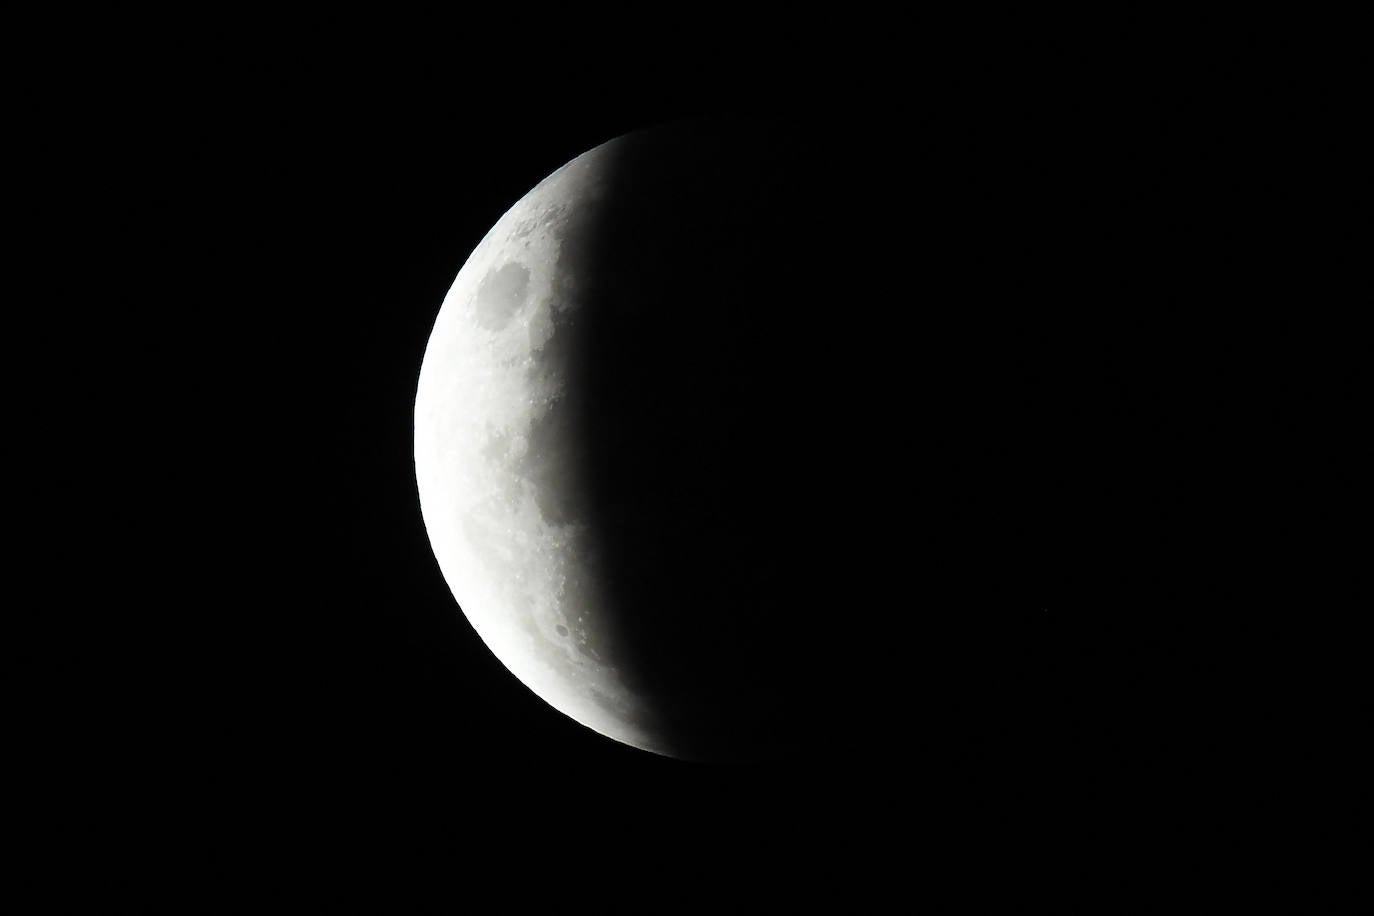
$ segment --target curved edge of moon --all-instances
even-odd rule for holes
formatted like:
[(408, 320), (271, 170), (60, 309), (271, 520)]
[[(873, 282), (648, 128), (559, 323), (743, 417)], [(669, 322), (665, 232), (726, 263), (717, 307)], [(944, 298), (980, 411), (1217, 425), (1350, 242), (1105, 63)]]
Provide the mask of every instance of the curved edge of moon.
[(612, 141), (574, 159), (537, 185), (494, 225), (461, 268), (439, 312), (422, 363), (415, 403), (415, 465), (422, 515), (440, 569), (461, 610), (491, 651), (522, 683), (557, 710), (601, 734), (642, 749), (672, 756), (649, 704), (625, 686), (615, 666), (608, 635), (598, 629), (598, 563), (588, 524), (563, 498), (577, 453), (566, 403), (568, 332), (585, 298), (577, 270), (578, 232), (593, 223), (607, 190)]

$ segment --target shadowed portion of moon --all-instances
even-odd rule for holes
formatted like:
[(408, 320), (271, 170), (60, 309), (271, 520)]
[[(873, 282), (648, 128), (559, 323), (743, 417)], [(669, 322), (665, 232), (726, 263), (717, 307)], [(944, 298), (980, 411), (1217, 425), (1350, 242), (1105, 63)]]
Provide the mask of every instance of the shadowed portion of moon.
[(817, 658), (821, 621), (834, 611), (818, 572), (841, 555), (833, 548), (839, 520), (822, 504), (838, 481), (827, 478), (823, 444), (839, 431), (834, 403), (850, 380), (826, 376), (826, 335), (804, 287), (816, 279), (806, 245), (820, 255), (827, 228), (813, 224), (821, 200), (782, 136), (755, 127), (726, 130), (683, 126), (628, 136), (617, 145), (613, 193), (579, 267), (596, 287), (595, 305), (582, 322), (571, 390), (577, 392), (577, 425), (588, 459), (579, 476), (607, 573), (601, 611), (626, 648), (620, 658), (622, 678), (663, 716), (676, 754), (709, 759), (751, 758), (799, 747), (828, 708), (824, 661)]

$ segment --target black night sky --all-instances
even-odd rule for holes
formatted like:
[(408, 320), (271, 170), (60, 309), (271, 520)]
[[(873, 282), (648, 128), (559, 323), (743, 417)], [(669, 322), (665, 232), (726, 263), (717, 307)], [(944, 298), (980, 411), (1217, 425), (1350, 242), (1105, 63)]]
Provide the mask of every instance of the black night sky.
[[(1274, 324), (1252, 296), (1242, 323), (1228, 291), (1257, 255), (1238, 229), (1267, 219), (1267, 197), (1225, 139), (1275, 88), (1182, 91), (1166, 79), (1111, 75), (1067, 55), (1027, 70), (909, 64), (890, 44), (863, 69), (744, 55), (690, 72), (649, 55), (511, 75), (485, 55), (251, 54), (229, 42), (173, 66), (132, 61), (133, 90), (91, 90), (89, 135), (117, 150), (89, 181), (109, 195), (99, 227), (129, 233), (158, 290), (121, 299), (120, 332), (138, 340), (120, 359), (128, 391), (90, 394), (119, 412), (105, 440), (138, 451), (106, 523), (151, 545), (111, 574), (134, 615), (116, 611), (41, 660), (30, 693), (68, 718), (32, 714), (36, 746), (57, 747), (43, 779), (81, 790), (113, 836), (157, 831), (205, 850), (190, 872), (231, 887), (242, 869), (337, 883), (353, 868), (385, 863), (476, 888), (487, 870), (537, 885), (518, 894), (612, 896), (622, 879), (643, 893), (661, 870), (792, 882), (854, 900), (907, 874), (1034, 848), (1071, 848), (1085, 870), (1092, 836), (1145, 849), (1180, 832), (1180, 799), (1210, 798), (1217, 808), (1190, 806), (1199, 830), (1225, 822), (1237, 778), (1229, 748), (1250, 717), (1216, 660), (1232, 629), (1227, 582), (1235, 544), (1215, 532), (1254, 513), (1241, 440), (1275, 434), (1247, 373)], [(778, 386), (788, 425), (823, 416), (775, 462), (780, 515), (816, 535), (789, 585), (784, 646), (807, 657), (815, 725), (806, 752), (748, 767), (683, 763), (622, 746), (572, 722), (530, 694), (484, 647), (448, 592), (425, 536), (414, 479), (412, 409), (421, 358), (435, 314), (464, 259), (501, 214), (548, 174), (583, 151), (633, 130), (702, 117), (782, 122), (798, 154), (777, 168), (796, 193), (781, 218), (814, 226), (792, 253), (763, 242), (747, 283), (785, 297), (795, 385)]]

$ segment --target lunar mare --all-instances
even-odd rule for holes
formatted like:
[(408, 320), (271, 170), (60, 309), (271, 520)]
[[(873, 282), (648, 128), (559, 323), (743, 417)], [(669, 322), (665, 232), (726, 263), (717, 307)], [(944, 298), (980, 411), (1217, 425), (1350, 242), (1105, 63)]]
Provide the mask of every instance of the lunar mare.
[(588, 518), (575, 502), (577, 445), (569, 391), (572, 329), (587, 296), (577, 269), (579, 234), (594, 223), (608, 193), (613, 141), (575, 159), (537, 185), (493, 226), (461, 268), (438, 314), (422, 364), (415, 403), (415, 464), (422, 514), (439, 567), (464, 614), (491, 651), (528, 688), (559, 711), (603, 735), (646, 750), (669, 753), (650, 704), (629, 689), (615, 666), (611, 636), (598, 628), (599, 583), (595, 545)]

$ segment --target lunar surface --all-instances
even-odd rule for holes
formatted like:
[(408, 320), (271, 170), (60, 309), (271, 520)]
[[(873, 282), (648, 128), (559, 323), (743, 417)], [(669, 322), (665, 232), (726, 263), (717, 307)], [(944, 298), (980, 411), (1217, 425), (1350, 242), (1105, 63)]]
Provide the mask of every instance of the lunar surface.
[(438, 315), (422, 365), (415, 405), (415, 464), (422, 511), (435, 556), (462, 611), (489, 648), (522, 683), (562, 713), (604, 735), (645, 750), (668, 754), (651, 706), (626, 685), (614, 661), (614, 638), (600, 618), (598, 557), (589, 519), (579, 514), (572, 479), (579, 448), (569, 405), (571, 333), (586, 303), (578, 268), (580, 234), (590, 231), (607, 194), (614, 141), (576, 158), (535, 187), (497, 222), (463, 265)]
[(636, 131), (583, 154), (536, 186), (498, 221), (463, 265), (437, 317), (422, 365), (415, 405), (415, 466), (424, 521), (440, 568), (463, 613), (499, 660), (542, 700), (598, 733), (649, 752), (694, 760), (778, 760), (818, 733), (813, 723), (847, 717), (874, 692), (842, 673), (856, 658), (842, 615), (868, 602), (869, 566), (885, 564), (856, 508), (880, 505), (848, 496), (873, 451), (854, 449), (850, 432), (862, 425), (855, 408), (891, 386), (866, 369), (871, 353), (847, 342), (869, 326), (813, 320), (853, 294), (854, 280), (830, 230), (848, 222), (814, 179), (825, 158), (794, 153), (805, 145), (770, 127), (692, 125)]

